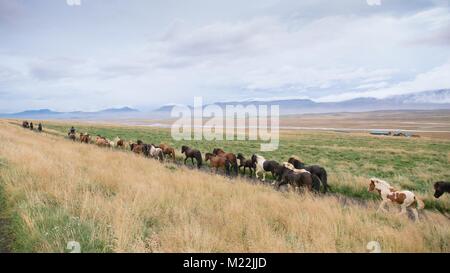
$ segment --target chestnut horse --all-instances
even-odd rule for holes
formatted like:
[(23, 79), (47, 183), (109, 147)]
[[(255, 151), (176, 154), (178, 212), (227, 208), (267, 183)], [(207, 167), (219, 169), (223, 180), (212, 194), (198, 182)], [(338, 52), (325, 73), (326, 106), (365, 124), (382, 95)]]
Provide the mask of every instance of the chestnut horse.
[(174, 162), (176, 161), (175, 153), (175, 149), (171, 147), (168, 145), (161, 143), (159, 146), (160, 150), (161, 148), (163, 152), (165, 155), (168, 155), (172, 157)]
[(213, 151), (213, 154), (218, 156), (226, 158), (230, 163), (236, 176), (238, 175), (238, 170), (239, 170), (237, 162), (237, 158), (235, 154), (231, 153), (225, 153), (224, 150), (223, 150), (219, 148), (215, 148)]
[(205, 156), (205, 162), (210, 161), (210, 164), (212, 168), (215, 168), (217, 174), (219, 168), (221, 168), (223, 167), (227, 176), (230, 175), (230, 161), (224, 157), (218, 156), (210, 153), (206, 153)]

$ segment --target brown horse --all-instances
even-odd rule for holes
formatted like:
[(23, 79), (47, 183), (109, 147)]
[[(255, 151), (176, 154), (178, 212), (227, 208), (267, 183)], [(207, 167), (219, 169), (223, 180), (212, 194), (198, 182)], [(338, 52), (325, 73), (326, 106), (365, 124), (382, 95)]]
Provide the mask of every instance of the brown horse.
[(25, 128), (29, 128), (29, 122), (27, 121), (23, 121), (22, 125), (24, 129)]
[(138, 154), (143, 154), (144, 152), (145, 145), (144, 144), (141, 140), (138, 140), (137, 143), (130, 143), (130, 148), (133, 153)]
[(87, 134), (81, 133), (80, 134), (80, 142), (83, 143), (89, 144), (90, 140), (90, 135), (86, 133)]
[(230, 161), (224, 157), (215, 155), (210, 153), (206, 153), (205, 156), (205, 162), (210, 161), (210, 164), (213, 169), (214, 167), (216, 171), (215, 172), (217, 173), (219, 168), (224, 168), (225, 173), (227, 176), (230, 175)]
[(104, 147), (110, 147), (110, 143), (106, 138), (99, 135), (98, 134), (95, 142), (95, 143), (97, 146)]
[(168, 145), (161, 143), (159, 146), (159, 148), (163, 150), (164, 155), (168, 155), (172, 157), (174, 162), (176, 161), (175, 151), (176, 150)]
[(68, 138), (72, 140), (72, 141), (76, 141), (76, 134), (72, 132), (69, 132), (68, 134)]
[(218, 156), (226, 158), (230, 163), (236, 176), (238, 175), (238, 170), (239, 170), (238, 166), (237, 159), (236, 155), (232, 153), (225, 153), (224, 150), (223, 150), (219, 148), (216, 148), (213, 150), (213, 154)]
[(191, 158), (192, 162), (193, 165), (194, 163), (194, 158), (196, 159), (197, 163), (197, 167), (200, 169), (202, 165), (202, 156), (200, 151), (196, 149), (193, 149), (187, 146), (182, 146), (181, 153), (184, 154), (185, 154), (186, 158), (185, 157), (184, 163), (186, 166), (186, 162), (188, 158)]

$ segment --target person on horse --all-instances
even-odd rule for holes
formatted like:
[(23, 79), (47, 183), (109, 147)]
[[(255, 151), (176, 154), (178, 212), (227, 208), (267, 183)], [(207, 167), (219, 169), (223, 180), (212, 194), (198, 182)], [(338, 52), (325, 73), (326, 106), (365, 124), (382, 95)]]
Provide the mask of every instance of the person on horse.
[(72, 126), (70, 130), (69, 134), (75, 134), (76, 132), (75, 128)]
[(33, 130), (34, 128), (33, 122), (30, 122), (30, 130)]
[(38, 125), (38, 131), (41, 132), (42, 132), (42, 128), (43, 130), (42, 125), (40, 122)]

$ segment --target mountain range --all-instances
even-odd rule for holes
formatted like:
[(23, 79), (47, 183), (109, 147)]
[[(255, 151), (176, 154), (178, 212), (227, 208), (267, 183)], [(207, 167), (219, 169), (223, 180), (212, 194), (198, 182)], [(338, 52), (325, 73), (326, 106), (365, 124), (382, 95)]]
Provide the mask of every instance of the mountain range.
[[(381, 99), (366, 97), (362, 97), (344, 101), (336, 102), (319, 102), (308, 99), (285, 99), (265, 101), (255, 100), (224, 102), (220, 102), (214, 103), (224, 109), (228, 105), (234, 106), (239, 105), (247, 106), (250, 105), (279, 105), (281, 115), (317, 113), (350, 112), (362, 112), (386, 110), (427, 110), (450, 109), (450, 89), (426, 91), (402, 95), (396, 95)], [(7, 118), (53, 119), (103, 119), (148, 118), (169, 118), (172, 110), (175, 105), (165, 105), (152, 111), (144, 112), (128, 107), (116, 108), (112, 108), (94, 112), (84, 112), (80, 111), (68, 112), (57, 112), (47, 109), (31, 110), (10, 114), (0, 114), (0, 117)], [(188, 106), (192, 109), (194, 107)]]
[(44, 119), (90, 119), (107, 118), (111, 118), (115, 116), (125, 116), (130, 117), (139, 115), (141, 111), (128, 107), (123, 107), (121, 108), (111, 108), (93, 112), (74, 111), (70, 112), (61, 112), (53, 111), (49, 109), (28, 110), (21, 112), (9, 114), (0, 114), (0, 117), (7, 118), (21, 118)]
[[(317, 113), (348, 112), (361, 112), (385, 110), (427, 110), (450, 109), (450, 89), (427, 91), (409, 94), (391, 96), (386, 98), (380, 99), (368, 97), (364, 97), (338, 102), (318, 102), (308, 99), (291, 99), (264, 101), (252, 100), (240, 101), (222, 102), (214, 103), (224, 109), (228, 105), (232, 106), (241, 105), (245, 106), (252, 105), (258, 106), (261, 105), (279, 105), (280, 111), (280, 115)], [(157, 112), (170, 114), (170, 112), (174, 106), (172, 105), (167, 105), (155, 110)]]

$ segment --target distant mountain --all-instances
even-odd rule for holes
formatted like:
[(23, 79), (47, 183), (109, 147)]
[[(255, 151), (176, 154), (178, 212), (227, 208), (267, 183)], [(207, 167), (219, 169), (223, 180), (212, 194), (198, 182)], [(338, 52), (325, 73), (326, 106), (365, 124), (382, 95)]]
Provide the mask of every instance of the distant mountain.
[(139, 112), (138, 110), (128, 107), (124, 107), (120, 108), (113, 108), (102, 110), (96, 113), (128, 113), (132, 112), (134, 113)]
[[(381, 99), (366, 97), (362, 97), (340, 102), (318, 102), (308, 99), (284, 99), (267, 101), (251, 100), (228, 102), (222, 102), (214, 103), (224, 109), (228, 105), (240, 105), (244, 106), (251, 105), (278, 105), (280, 109), (280, 115), (316, 113), (351, 112), (361, 112), (385, 110), (427, 110), (450, 109), (450, 89), (444, 89), (442, 90), (434, 90), (401, 95), (396, 95)], [(176, 104), (168, 104), (149, 112), (141, 112), (135, 109), (129, 107), (115, 108), (110, 108), (95, 112), (84, 112), (80, 111), (70, 112), (56, 112), (48, 109), (28, 110), (23, 112), (11, 114), (0, 114), (0, 117), (7, 118), (51, 119), (83, 119), (87, 120), (106, 119), (154, 118), (159, 119), (169, 118), (172, 110)], [(194, 107), (188, 106), (192, 109)]]
[(138, 110), (128, 107), (123, 107), (121, 108), (112, 108), (101, 110), (102, 111), (90, 112), (77, 111), (69, 112), (59, 112), (53, 111), (49, 109), (29, 110), (17, 113), (7, 114), (0, 114), (0, 117), (7, 118), (19, 118), (42, 119), (85, 119), (108, 118), (118, 118), (122, 117), (124, 118), (133, 117), (133, 115), (137, 115), (140, 113)]
[[(239, 105), (245, 106), (250, 105), (279, 105), (281, 115), (295, 114), (316, 113), (347, 112), (360, 112), (384, 110), (427, 110), (450, 109), (450, 89), (439, 90), (427, 91), (409, 94), (392, 96), (381, 99), (366, 97), (357, 98), (345, 101), (337, 102), (318, 102), (308, 99), (300, 99), (278, 100), (265, 101), (251, 100), (226, 102), (226, 103), (219, 102), (214, 104), (225, 109), (226, 104), (234, 106)], [(167, 105), (155, 110), (160, 113), (164, 112), (169, 116), (173, 106)]]

